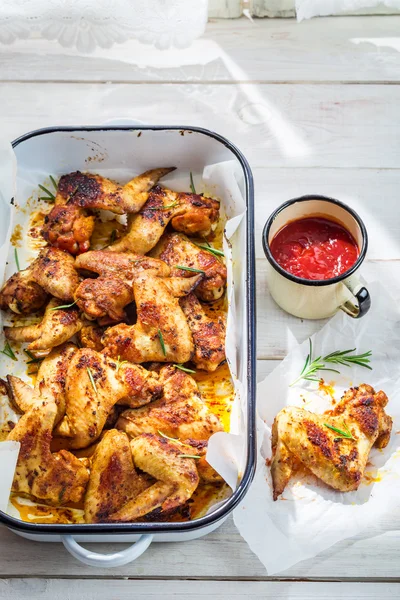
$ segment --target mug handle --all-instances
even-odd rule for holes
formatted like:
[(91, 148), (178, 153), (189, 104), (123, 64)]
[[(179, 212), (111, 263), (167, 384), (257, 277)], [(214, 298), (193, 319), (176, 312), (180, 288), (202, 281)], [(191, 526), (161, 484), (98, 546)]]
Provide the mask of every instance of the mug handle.
[(343, 304), (339, 308), (345, 312), (345, 313), (354, 318), (360, 318), (368, 312), (371, 306), (371, 297), (366, 287), (362, 286), (361, 282), (356, 278), (350, 277), (342, 282), (349, 291), (353, 294), (355, 301), (352, 299), (348, 300)]

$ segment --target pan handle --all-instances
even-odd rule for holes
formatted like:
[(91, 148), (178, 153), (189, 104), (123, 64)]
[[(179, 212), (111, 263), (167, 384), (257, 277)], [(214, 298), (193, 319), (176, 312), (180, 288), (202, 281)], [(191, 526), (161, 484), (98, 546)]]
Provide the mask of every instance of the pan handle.
[(72, 535), (62, 535), (61, 540), (68, 552), (78, 560), (83, 563), (92, 567), (107, 568), (117, 567), (125, 565), (135, 560), (143, 554), (152, 542), (153, 538), (151, 534), (141, 535), (135, 543), (124, 550), (111, 554), (105, 554), (95, 553), (82, 547), (76, 541)]

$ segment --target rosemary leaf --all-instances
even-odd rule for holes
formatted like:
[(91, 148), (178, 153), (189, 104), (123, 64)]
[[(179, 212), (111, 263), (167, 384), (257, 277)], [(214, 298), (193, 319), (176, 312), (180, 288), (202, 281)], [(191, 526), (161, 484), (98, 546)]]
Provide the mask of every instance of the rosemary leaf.
[(57, 191), (58, 187), (58, 185), (52, 175), (49, 176), (49, 177), (56, 191)]
[(216, 256), (220, 256), (223, 257), (225, 256), (223, 251), (219, 250), (214, 248), (209, 245), (207, 246), (195, 243), (200, 248), (213, 254)]
[(24, 353), (26, 353), (29, 358), (33, 360), (34, 359), (36, 358), (34, 354), (27, 349), (23, 349)]
[(75, 305), (77, 301), (74, 301), (73, 303), (66, 305), (62, 305), (55, 307), (48, 309), (52, 311), (63, 309), (67, 309), (70, 308)]
[(154, 207), (150, 207), (145, 210), (156, 211), (161, 211), (170, 209), (176, 207), (178, 204), (178, 202), (176, 201), (166, 206)]
[(118, 355), (117, 362), (117, 366), (116, 373), (118, 373), (121, 366), (129, 361), (126, 360), (120, 361), (120, 355)]
[(162, 350), (162, 351), (165, 357), (167, 354), (166, 349), (163, 337), (163, 335), (160, 329), (158, 329), (158, 335)]
[(199, 459), (202, 457), (198, 455), (180, 454), (182, 455), (178, 455), (178, 457), (182, 458), (186, 458)]
[(17, 361), (17, 358), (12, 349), (8, 341), (6, 341), (3, 351), (2, 349), (0, 352), (4, 354), (13, 360)]
[(95, 392), (97, 395), (97, 389), (95, 381), (93, 377), (93, 375), (90, 368), (88, 367), (87, 366), (87, 371), (90, 381)]
[(175, 438), (170, 437), (165, 434), (159, 430), (158, 429), (158, 434), (162, 437), (176, 443), (180, 445), (186, 446), (187, 445), (183, 443), (179, 440)]
[(46, 201), (50, 203), (54, 203), (55, 199), (50, 197), (43, 196), (39, 196), (39, 199), (42, 200)]
[(203, 270), (185, 266), (177, 265), (174, 267), (185, 271), (197, 273), (201, 274), (205, 274), (205, 271)]
[(38, 187), (43, 191), (53, 200), (55, 200), (55, 195), (49, 190), (45, 187), (43, 185), (39, 184)]
[(327, 423), (324, 423), (324, 427), (325, 426), (339, 435), (344, 438), (349, 439), (354, 439), (354, 438), (349, 430), (347, 428), (347, 432), (333, 426)]
[(16, 247), (14, 249), (14, 253), (15, 261), (18, 271), (21, 271), (19, 260), (18, 253), (18, 251)]
[(183, 366), (182, 364), (175, 364), (175, 367), (187, 373), (195, 374), (196, 372), (196, 371)]
[(196, 190), (194, 184), (192, 172), (190, 172), (190, 187), (193, 194), (196, 194)]

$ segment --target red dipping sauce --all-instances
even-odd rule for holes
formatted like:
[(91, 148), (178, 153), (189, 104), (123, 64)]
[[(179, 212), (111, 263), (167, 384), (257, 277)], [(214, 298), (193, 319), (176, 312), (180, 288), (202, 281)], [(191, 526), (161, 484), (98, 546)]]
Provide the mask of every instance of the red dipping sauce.
[(272, 256), (284, 270), (300, 278), (311, 280), (327, 280), (340, 275), (352, 267), (359, 255), (358, 245), (352, 236), (342, 225), (323, 217), (309, 217), (290, 222), (277, 233), (270, 244)]

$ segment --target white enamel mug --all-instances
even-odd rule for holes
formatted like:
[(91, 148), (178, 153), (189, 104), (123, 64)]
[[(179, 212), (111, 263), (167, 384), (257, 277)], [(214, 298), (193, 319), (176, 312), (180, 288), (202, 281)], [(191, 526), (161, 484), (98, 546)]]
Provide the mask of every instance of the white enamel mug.
[[(318, 195), (308, 195), (290, 200), (283, 204), (272, 213), (265, 225), (262, 238), (264, 251), (268, 261), (267, 281), (270, 293), (277, 304), (287, 312), (298, 317), (308, 319), (320, 319), (332, 316), (340, 309), (355, 318), (360, 318), (369, 310), (371, 303), (370, 294), (356, 275), (366, 255), (368, 240), (365, 225), (355, 211), (337, 200)], [(277, 233), (288, 223), (306, 217), (324, 217), (340, 224), (348, 230), (358, 245), (359, 251), (359, 257), (352, 267), (343, 274), (327, 280), (310, 280), (298, 277), (284, 270), (277, 262), (271, 254), (270, 243)]]

